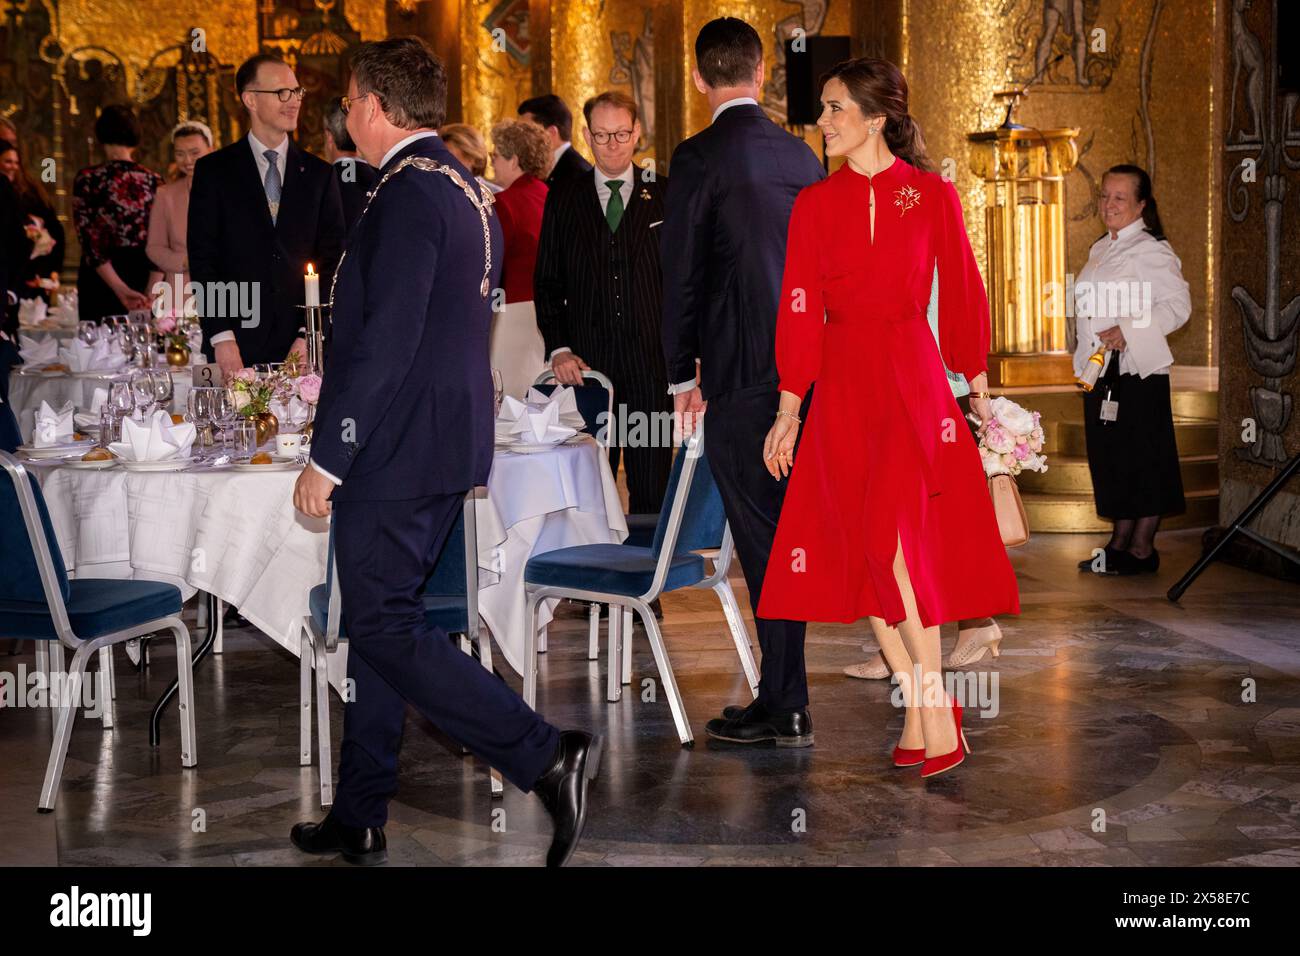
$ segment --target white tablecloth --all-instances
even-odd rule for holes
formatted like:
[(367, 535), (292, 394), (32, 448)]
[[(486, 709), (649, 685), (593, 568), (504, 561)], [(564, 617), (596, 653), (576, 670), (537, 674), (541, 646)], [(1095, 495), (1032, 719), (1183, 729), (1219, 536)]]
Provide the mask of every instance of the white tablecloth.
[[(9, 380), (9, 400), (24, 441), (30, 441), (34, 428), (35, 414), (43, 400), (56, 410), (70, 400), (78, 411), (88, 411), (96, 387), (107, 389), (113, 379), (129, 374), (132, 370), (130, 366), (116, 371), (87, 373), (78, 375), (62, 372), (50, 375), (22, 373), (19, 366), (11, 372)], [(173, 382), (173, 398), (171, 411), (181, 414), (185, 410), (192, 377), (189, 368), (171, 369)]]
[[(291, 497), (297, 471), (257, 473), (199, 468), (182, 472), (86, 471), (30, 462), (42, 485), (64, 562), (71, 574), (87, 577), (161, 580), (178, 585), (187, 599), (201, 589), (238, 608), (249, 621), (296, 656), (310, 589), (324, 580), (328, 521), (307, 518), (294, 510)], [(529, 455), (497, 452), (486, 496), (477, 502), (481, 616), (512, 667), (520, 668), (524, 639), (523, 568), (531, 554), (575, 544), (617, 542), (626, 538), (626, 524), (607, 456), (594, 441)], [(329, 660), (330, 680), (338, 688), (346, 671), (346, 644)], [(550, 620), (549, 606), (539, 623)]]

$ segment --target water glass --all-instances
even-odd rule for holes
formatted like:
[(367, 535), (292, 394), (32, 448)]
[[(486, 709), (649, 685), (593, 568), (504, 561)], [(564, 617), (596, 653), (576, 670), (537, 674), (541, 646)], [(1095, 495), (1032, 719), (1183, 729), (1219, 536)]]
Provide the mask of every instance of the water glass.
[(110, 403), (105, 403), (100, 409), (100, 430), (98, 444), (106, 448), (111, 442), (120, 441), (119, 420), (115, 410)]
[(205, 433), (211, 422), (211, 401), (210, 397), (214, 389), (207, 387), (194, 387), (187, 395), (187, 417), (196, 427), (196, 444), (199, 448), (203, 447)]
[(257, 452), (257, 434), (256, 423), (251, 419), (241, 418), (233, 425), (234, 445), (233, 455), (238, 458), (248, 458)]

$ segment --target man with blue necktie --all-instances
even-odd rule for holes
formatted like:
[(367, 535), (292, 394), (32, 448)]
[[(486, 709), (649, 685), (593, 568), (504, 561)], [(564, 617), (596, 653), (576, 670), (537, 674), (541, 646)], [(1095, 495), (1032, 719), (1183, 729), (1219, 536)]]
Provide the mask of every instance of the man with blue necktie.
[(294, 505), (310, 517), (333, 513), (336, 558), (355, 699), (347, 703), (336, 799), (324, 822), (296, 824), (290, 838), (305, 853), (342, 853), (350, 863), (384, 863), (387, 805), (397, 789), (397, 759), (407, 703), (522, 789), (537, 793), (556, 823), (547, 865), (560, 866), (572, 855), (585, 823), (588, 783), (597, 771), (603, 741), (580, 731), (559, 732), (425, 619), (421, 594), (469, 489), (486, 483), (493, 455), (493, 392), (488, 361), (492, 292), (500, 283), (503, 237), (487, 193), (435, 133), (445, 120), (447, 78), (442, 64), (421, 39), (403, 36), (365, 45), (355, 54), (345, 107), (348, 131), (365, 159), (379, 169), (379, 183), (353, 230), (333, 290), (333, 336), (314, 425), (311, 460), (295, 486)]

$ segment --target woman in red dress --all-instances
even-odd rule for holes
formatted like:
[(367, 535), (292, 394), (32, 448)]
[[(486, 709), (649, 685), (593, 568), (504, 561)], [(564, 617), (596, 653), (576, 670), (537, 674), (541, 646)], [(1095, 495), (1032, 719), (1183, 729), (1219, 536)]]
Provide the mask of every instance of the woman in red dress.
[[(987, 421), (988, 306), (954, 186), (931, 170), (920, 132), (907, 111), (907, 85), (898, 68), (883, 59), (863, 58), (842, 62), (824, 77), (821, 120), (827, 153), (847, 160), (833, 175), (802, 190), (792, 209), (776, 342), (781, 407), (764, 448), (766, 463), (775, 480), (790, 478), (757, 613), (764, 618), (848, 622), (868, 617), (886, 660), (901, 683), (907, 717), (893, 760), (897, 766), (922, 765), (922, 776), (938, 774), (962, 762), (961, 708), (943, 690), (939, 627), (944, 622), (1019, 612), (1017, 583), (1001, 540), (977, 449), (952, 394), (943, 366), (966, 375), (976, 413)], [(927, 321), (926, 313), (935, 267), (938, 271), (939, 347)], [(815, 382), (815, 392), (800, 436), (798, 408)]]

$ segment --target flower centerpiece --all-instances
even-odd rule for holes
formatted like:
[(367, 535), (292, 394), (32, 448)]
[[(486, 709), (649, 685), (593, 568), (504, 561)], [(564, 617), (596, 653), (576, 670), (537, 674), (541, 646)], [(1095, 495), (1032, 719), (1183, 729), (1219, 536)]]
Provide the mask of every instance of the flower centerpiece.
[(991, 419), (980, 428), (978, 445), (986, 476), (1006, 475), (1017, 476), (1024, 470), (1043, 472), (1047, 470), (1046, 458), (1042, 453), (1045, 438), (1038, 412), (1030, 412), (1004, 396), (998, 396), (991, 401)]
[(257, 444), (262, 445), (277, 433), (279, 421), (269, 408), (273, 401), (286, 401), (293, 393), (292, 379), (282, 371), (261, 375), (251, 368), (243, 368), (232, 376), (229, 387), (233, 395), (236, 411), (243, 417), (254, 421), (257, 429)]
[(166, 340), (166, 358), (169, 365), (182, 367), (189, 364), (191, 353), (188, 338), (188, 328), (171, 310), (161, 315), (155, 315), (153, 322), (154, 332)]

